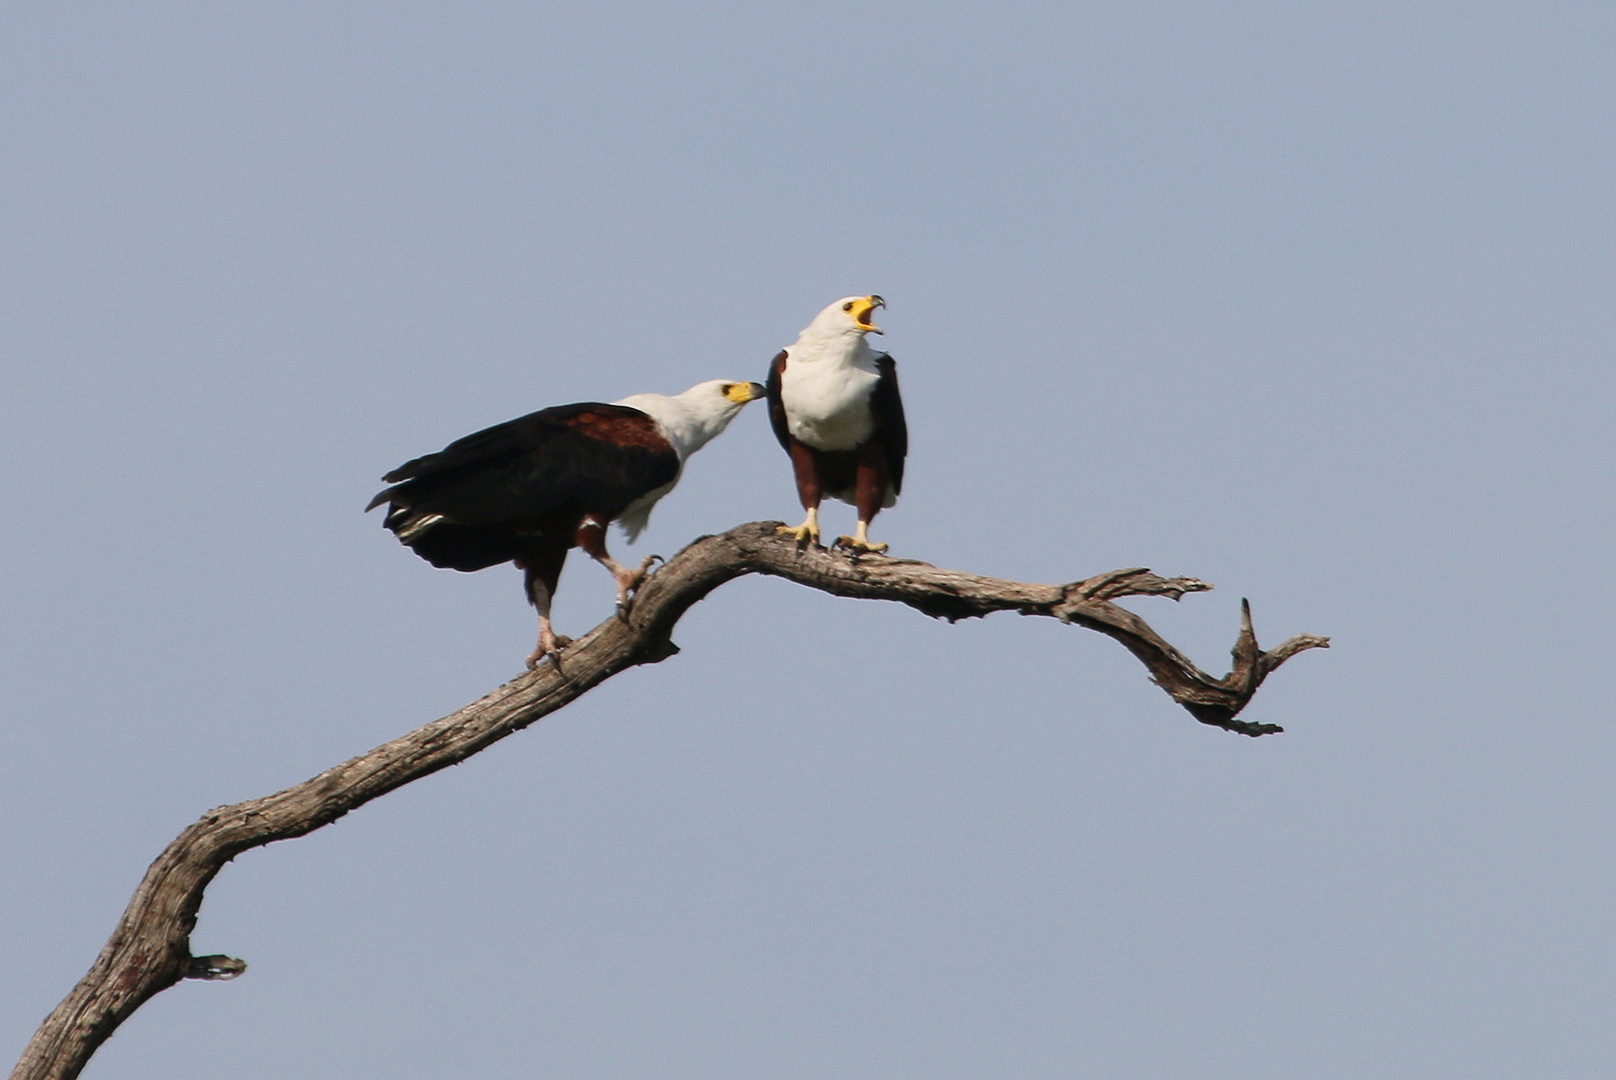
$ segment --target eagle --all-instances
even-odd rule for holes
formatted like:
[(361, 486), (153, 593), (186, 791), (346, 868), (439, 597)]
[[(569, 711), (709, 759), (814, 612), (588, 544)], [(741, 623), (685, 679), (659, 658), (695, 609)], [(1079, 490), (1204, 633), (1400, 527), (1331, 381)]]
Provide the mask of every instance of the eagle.
[(856, 505), (858, 521), (855, 536), (840, 536), (835, 544), (856, 553), (884, 552), (889, 545), (870, 543), (867, 527), (881, 509), (893, 506), (901, 491), (907, 447), (907, 432), (894, 359), (871, 348), (865, 336), (883, 333), (871, 320), (874, 309), (886, 306), (881, 296), (844, 297), (823, 309), (789, 346), (772, 360), (767, 379), (769, 414), (774, 434), (791, 459), (799, 498), (807, 516), (799, 527), (782, 526), (779, 531), (794, 537), (798, 544), (819, 544), (818, 508), (825, 495)]
[(558, 664), (560, 649), (571, 642), (553, 633), (551, 607), (566, 554), (575, 545), (609, 570), (616, 581), (618, 612), (626, 616), (634, 591), (644, 582), (654, 555), (632, 570), (613, 560), (606, 548), (607, 525), (616, 520), (632, 542), (645, 527), (655, 503), (675, 487), (687, 458), (724, 430), (745, 404), (764, 395), (759, 383), (723, 379), (703, 382), (678, 395), (636, 394), (612, 403), (584, 402), (547, 408), (457, 439), (442, 450), (406, 462), (381, 478), (389, 485), (365, 509), (389, 505), (383, 525), (433, 566), (470, 572), (510, 561), (523, 571), (525, 594), (538, 613), (540, 637), (526, 664), (532, 670), (546, 655)]

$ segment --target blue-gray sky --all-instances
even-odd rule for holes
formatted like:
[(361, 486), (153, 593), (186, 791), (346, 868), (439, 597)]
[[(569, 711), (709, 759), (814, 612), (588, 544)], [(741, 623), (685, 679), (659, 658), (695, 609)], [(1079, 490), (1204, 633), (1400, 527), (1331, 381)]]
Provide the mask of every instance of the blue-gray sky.
[[(273, 791), (456, 707), (516, 673), (534, 633), (515, 570), (433, 571), (359, 512), (386, 469), (468, 431), (548, 404), (751, 377), (831, 298), (879, 291), (914, 431), (906, 498), (876, 526), (898, 555), (1045, 582), (1136, 564), (1215, 581), (1212, 595), (1133, 605), (1206, 665), (1222, 671), (1243, 594), (1267, 643), (1304, 630), (1336, 639), (1277, 674), (1248, 714), (1289, 729), (1257, 742), (1193, 724), (1113, 642), (1008, 615), (956, 627), (763, 579), (732, 583), (686, 618), (676, 660), (624, 675), (538, 727), (306, 838), (245, 855), (212, 886), (193, 945), (251, 962), (233, 984), (183, 984), (147, 1004), (98, 1055), (86, 1077), (330, 1077), (1272, 1080), (1607, 1078), (1616, 1067), (1610, 583), (1616, 330), (1615, 8), (1592, 3), (413, 4), (13, 4), (0, 15), (0, 490), (0, 724), (0, 1048), (8, 1060), (94, 957), (150, 858), (208, 807)], [(786, 462), (754, 408), (698, 458), (637, 549), (669, 553), (700, 532), (797, 513)], [(562, 581), (560, 629), (583, 631), (610, 610), (608, 575), (575, 561)]]

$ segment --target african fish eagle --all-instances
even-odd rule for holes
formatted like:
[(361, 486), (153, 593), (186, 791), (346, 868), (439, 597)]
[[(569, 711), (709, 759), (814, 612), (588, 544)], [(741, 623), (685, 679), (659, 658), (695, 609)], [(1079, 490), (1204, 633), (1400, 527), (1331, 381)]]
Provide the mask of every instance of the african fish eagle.
[(383, 477), (390, 486), (376, 495), (366, 510), (389, 503), (384, 525), (431, 565), (468, 572), (511, 561), (524, 571), (525, 592), (538, 613), (540, 638), (526, 665), (532, 669), (545, 655), (556, 661), (567, 640), (555, 635), (549, 617), (566, 552), (576, 545), (608, 569), (615, 579), (619, 612), (626, 615), (631, 595), (645, 579), (654, 556), (632, 571), (613, 560), (606, 550), (606, 525), (616, 520), (632, 542), (643, 529), (656, 502), (675, 487), (687, 458), (723, 431), (746, 403), (763, 396), (764, 386), (746, 381), (710, 380), (677, 395), (636, 394), (611, 403), (586, 402), (547, 408), (459, 439), (438, 452), (411, 460)]
[(871, 320), (874, 309), (886, 306), (881, 296), (845, 297), (824, 308), (800, 334), (796, 342), (778, 354), (770, 366), (767, 387), (771, 424), (777, 439), (791, 457), (799, 498), (807, 517), (799, 527), (782, 526), (780, 532), (794, 536), (799, 544), (819, 544), (818, 507), (825, 494), (857, 506), (857, 534), (838, 538), (836, 544), (857, 553), (886, 551), (888, 544), (871, 544), (867, 528), (880, 509), (893, 506), (901, 490), (907, 447), (907, 431), (893, 357), (873, 350), (865, 335), (883, 333)]

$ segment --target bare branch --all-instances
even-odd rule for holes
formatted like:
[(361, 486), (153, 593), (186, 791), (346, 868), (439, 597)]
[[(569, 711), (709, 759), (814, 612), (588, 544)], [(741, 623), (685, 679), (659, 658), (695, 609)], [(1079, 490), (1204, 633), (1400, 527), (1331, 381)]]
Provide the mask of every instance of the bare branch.
[(398, 787), (463, 760), (571, 702), (609, 677), (635, 665), (658, 662), (678, 652), (670, 636), (682, 614), (722, 583), (753, 572), (781, 577), (834, 595), (901, 602), (929, 615), (954, 621), (1005, 610), (1052, 617), (1114, 637), (1147, 666), (1153, 680), (1200, 722), (1254, 737), (1283, 729), (1236, 719), (1267, 675), (1297, 651), (1328, 646), (1328, 638), (1296, 636), (1266, 654), (1258, 648), (1245, 604), (1231, 672), (1220, 680), (1202, 671), (1134, 614), (1112, 602), (1125, 596), (1180, 596), (1212, 587), (1194, 578), (1161, 578), (1142, 568), (1121, 569), (1064, 585), (1029, 584), (936, 568), (921, 561), (799, 548), (776, 533), (777, 522), (759, 522), (694, 541), (644, 584), (627, 619), (610, 618), (564, 651), (560, 669), (544, 664), (451, 715), (441, 718), (279, 793), (211, 810), (179, 835), (148, 869), (115, 931), (89, 972), (40, 1027), (11, 1075), (12, 1080), (67, 1080), (78, 1075), (101, 1043), (146, 1000), (184, 978), (229, 979), (246, 970), (245, 962), (221, 955), (192, 957), (188, 944), (207, 885), (231, 859), (247, 850), (309, 833)]

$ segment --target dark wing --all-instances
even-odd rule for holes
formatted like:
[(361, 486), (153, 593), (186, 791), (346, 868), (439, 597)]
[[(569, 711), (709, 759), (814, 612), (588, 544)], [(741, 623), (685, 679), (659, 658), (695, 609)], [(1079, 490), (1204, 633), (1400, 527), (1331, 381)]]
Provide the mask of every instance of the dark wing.
[(528, 521), (559, 510), (572, 509), (613, 514), (646, 492), (674, 480), (678, 473), (678, 458), (646, 413), (623, 406), (581, 403), (546, 409), (464, 437), (439, 452), (414, 459), (383, 477), (395, 485), (378, 494), (370, 506), (388, 502), (423, 515), (440, 514), (465, 525)]
[(886, 454), (889, 481), (894, 495), (901, 493), (908, 440), (906, 421), (900, 394), (895, 362), (891, 356), (883, 353), (875, 359), (880, 376), (871, 397), (871, 406), (875, 425)]
[(786, 413), (782, 397), (782, 379), (788, 356), (787, 351), (782, 350), (771, 362), (766, 381), (766, 391), (770, 422), (776, 437), (782, 447), (790, 452), (790, 437)]

